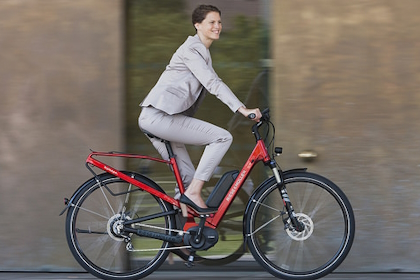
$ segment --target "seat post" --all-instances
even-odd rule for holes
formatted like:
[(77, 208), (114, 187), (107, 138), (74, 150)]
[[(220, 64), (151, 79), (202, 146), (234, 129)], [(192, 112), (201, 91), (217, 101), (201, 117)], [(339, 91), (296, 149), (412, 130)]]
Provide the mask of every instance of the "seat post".
[(171, 141), (166, 140), (156, 136), (149, 132), (143, 129), (142, 128), (143, 133), (147, 135), (146, 136), (150, 138), (154, 138), (159, 140), (164, 143), (168, 152), (169, 159), (170, 158), (174, 158), (175, 156), (172, 149), (170, 142)]
[(172, 149), (170, 142), (171, 141), (163, 140), (161, 141), (164, 142), (165, 145), (168, 152), (169, 158), (171, 158), (175, 157), (175, 156)]

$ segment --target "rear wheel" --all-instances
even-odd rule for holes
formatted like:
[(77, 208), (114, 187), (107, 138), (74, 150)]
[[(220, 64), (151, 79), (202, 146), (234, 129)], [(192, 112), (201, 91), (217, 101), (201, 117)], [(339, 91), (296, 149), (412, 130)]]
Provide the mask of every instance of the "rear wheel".
[[(131, 233), (124, 232), (123, 227), (124, 222), (149, 215), (168, 211), (172, 209), (171, 205), (110, 174), (99, 174), (100, 183), (93, 179), (89, 181), (72, 201), (73, 205), (69, 208), (66, 221), (66, 231), (67, 241), (72, 253), (81, 266), (94, 275), (104, 279), (137, 279), (147, 276), (159, 267), (165, 260), (169, 252), (167, 248), (171, 245), (167, 242), (136, 235)], [(161, 233), (170, 234), (175, 225), (174, 216), (166, 215), (166, 216), (149, 220), (139, 224), (135, 223), (130, 226), (139, 229), (151, 230)], [(136, 179), (158, 190), (163, 191), (156, 184), (141, 175), (129, 173)]]
[(351, 205), (345, 195), (334, 183), (318, 175), (304, 172), (285, 173), (284, 184), (298, 220), (304, 224), (304, 230), (299, 232), (292, 227), (290, 218), (283, 206), (283, 202), (275, 179), (271, 178), (251, 197), (247, 212), (245, 232), (249, 248), (255, 259), (268, 271), (275, 276), (286, 279), (315, 279), (326, 275), (334, 270), (346, 257), (352, 245), (355, 232), (355, 221)]

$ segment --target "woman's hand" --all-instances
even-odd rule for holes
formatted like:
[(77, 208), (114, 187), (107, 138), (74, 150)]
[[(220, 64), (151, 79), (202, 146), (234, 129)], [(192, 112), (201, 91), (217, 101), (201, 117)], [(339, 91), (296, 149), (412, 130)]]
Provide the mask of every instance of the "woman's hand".
[(262, 116), (261, 112), (260, 112), (259, 108), (251, 109), (249, 109), (245, 107), (240, 107), (238, 110), (240, 113), (246, 117), (249, 117), (249, 115), (254, 114), (255, 116), (255, 117), (251, 119), (259, 123), (259, 121)]

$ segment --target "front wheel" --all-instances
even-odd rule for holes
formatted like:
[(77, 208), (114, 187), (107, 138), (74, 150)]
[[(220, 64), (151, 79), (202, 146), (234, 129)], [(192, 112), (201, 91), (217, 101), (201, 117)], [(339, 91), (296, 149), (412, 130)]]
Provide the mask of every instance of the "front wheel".
[(355, 220), (351, 205), (344, 193), (333, 183), (325, 178), (315, 174), (297, 171), (284, 174), (284, 183), (298, 221), (304, 225), (304, 230), (300, 232), (294, 229), (283, 203), (275, 178), (268, 179), (252, 196), (248, 205), (246, 214), (245, 235), (250, 250), (256, 260), (269, 272), (277, 277), (285, 279), (315, 279), (327, 275), (340, 265), (347, 255), (352, 245), (355, 232)]

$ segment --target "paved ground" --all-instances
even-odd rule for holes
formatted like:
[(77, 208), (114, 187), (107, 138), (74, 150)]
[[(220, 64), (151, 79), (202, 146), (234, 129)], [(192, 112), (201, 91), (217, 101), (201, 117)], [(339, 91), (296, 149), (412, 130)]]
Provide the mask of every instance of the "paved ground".
[[(204, 280), (239, 279), (243, 280), (276, 279), (269, 274), (262, 271), (210, 271), (200, 271), (188, 270), (186, 271), (156, 271), (156, 272), (144, 279), (165, 280), (180, 280), (197, 279)], [(66, 280), (70, 279), (83, 280), (87, 280), (98, 279), (95, 277), (86, 273), (64, 273), (17, 272), (0, 272), (0, 280), (10, 280), (8, 279), (19, 280)], [(390, 279), (407, 280), (420, 279), (420, 274), (414, 273), (384, 273), (380, 274), (374, 273), (357, 274), (349, 273), (334, 273), (322, 279), (335, 280), (360, 279), (365, 280), (385, 280)]]
[[(238, 261), (224, 266), (205, 266), (198, 264), (194, 267), (189, 269), (184, 264), (182, 260), (177, 260), (170, 266), (167, 261), (156, 271), (144, 279), (159, 280), (187, 280), (192, 279), (207, 280), (242, 279), (240, 280), (277, 279), (270, 274), (266, 272), (255, 262), (242, 262)], [(85, 272), (80, 271), (76, 272), (1, 272), (0, 270), (0, 280), (63, 280), (74, 279), (78, 280), (97, 279), (97, 278)], [(391, 279), (406, 280), (420, 279), (420, 273), (361, 273), (335, 272), (322, 279), (335, 280), (360, 279), (365, 280), (387, 280)]]

